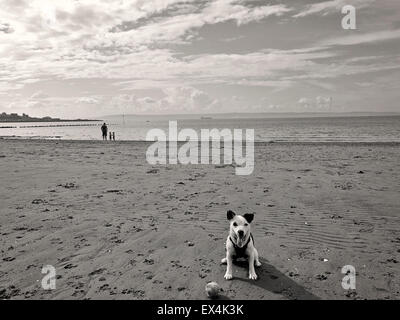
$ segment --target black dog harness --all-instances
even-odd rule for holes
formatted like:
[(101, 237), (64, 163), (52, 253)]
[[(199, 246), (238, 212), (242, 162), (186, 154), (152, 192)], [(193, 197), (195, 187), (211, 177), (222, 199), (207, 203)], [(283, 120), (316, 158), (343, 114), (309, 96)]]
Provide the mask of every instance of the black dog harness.
[(248, 245), (251, 239), (252, 240), (254, 245), (254, 240), (252, 234), (250, 233), (249, 239), (243, 247), (238, 247), (234, 242), (230, 236), (229, 238), (232, 243), (235, 250), (235, 257), (237, 258), (241, 257), (245, 257), (247, 256), (246, 251)]

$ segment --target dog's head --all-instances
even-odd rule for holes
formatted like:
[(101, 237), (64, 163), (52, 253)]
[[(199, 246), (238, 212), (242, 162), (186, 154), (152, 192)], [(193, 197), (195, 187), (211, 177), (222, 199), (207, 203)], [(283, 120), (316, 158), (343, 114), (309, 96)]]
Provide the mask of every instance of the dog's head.
[(251, 224), (254, 218), (254, 214), (252, 214), (236, 215), (233, 211), (229, 210), (228, 212), (227, 210), (227, 219), (229, 220), (230, 224), (230, 234), (237, 240), (237, 244), (240, 246), (241, 243), (246, 239), (247, 239), (250, 234)]

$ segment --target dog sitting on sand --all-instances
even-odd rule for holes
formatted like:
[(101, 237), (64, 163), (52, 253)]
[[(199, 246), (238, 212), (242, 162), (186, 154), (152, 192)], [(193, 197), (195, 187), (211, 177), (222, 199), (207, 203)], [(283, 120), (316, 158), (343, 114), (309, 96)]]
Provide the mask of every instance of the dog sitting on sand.
[(259, 259), (258, 253), (254, 245), (254, 240), (251, 231), (251, 227), (250, 225), (254, 218), (253, 214), (236, 215), (233, 211), (229, 210), (227, 213), (227, 218), (230, 223), (230, 231), (226, 243), (226, 257), (221, 260), (222, 264), (227, 264), (227, 269), (224, 278), (228, 280), (232, 279), (232, 267), (233, 259), (244, 257), (248, 257), (249, 269), (249, 279), (256, 280), (257, 276), (254, 266), (261, 266)]

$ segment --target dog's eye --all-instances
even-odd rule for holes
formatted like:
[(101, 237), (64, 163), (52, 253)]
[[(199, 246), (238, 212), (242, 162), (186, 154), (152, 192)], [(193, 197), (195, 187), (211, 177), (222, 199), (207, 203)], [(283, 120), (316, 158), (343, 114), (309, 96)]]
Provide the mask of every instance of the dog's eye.
[(248, 223), (245, 223), (244, 226), (248, 226)]
[(235, 222), (234, 221), (233, 226), (237, 227), (237, 223)]

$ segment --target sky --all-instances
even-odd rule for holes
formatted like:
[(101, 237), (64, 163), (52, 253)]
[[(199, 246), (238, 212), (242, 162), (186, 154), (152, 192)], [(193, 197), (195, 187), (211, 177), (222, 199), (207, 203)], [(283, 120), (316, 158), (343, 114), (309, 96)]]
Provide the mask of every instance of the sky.
[[(327, 1), (305, 0), (266, 1), (256, 0), (0, 0), (0, 112), (26, 113), (32, 116), (47, 116), (67, 118), (94, 117), (118, 114), (150, 114), (247, 112), (400, 112), (400, 0), (331, 0)], [(342, 8), (347, 4), (356, 8), (356, 29), (346, 30), (342, 28)]]

